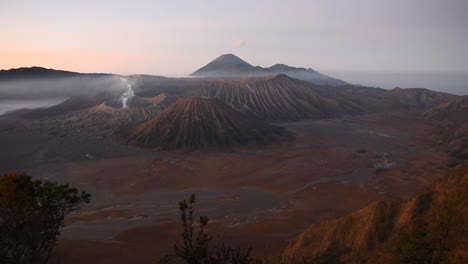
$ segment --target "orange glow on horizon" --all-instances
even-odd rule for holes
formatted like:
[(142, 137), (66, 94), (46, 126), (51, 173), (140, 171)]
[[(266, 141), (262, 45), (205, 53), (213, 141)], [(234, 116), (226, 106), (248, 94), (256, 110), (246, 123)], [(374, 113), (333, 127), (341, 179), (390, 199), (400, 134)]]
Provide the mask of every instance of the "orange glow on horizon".
[(21, 50), (0, 50), (0, 56), (2, 59), (0, 62), (0, 69), (9, 69), (13, 68), (37, 66), (56, 69), (83, 72), (98, 72), (121, 73), (131, 72), (135, 69), (141, 68), (143, 63), (148, 55), (136, 53), (108, 52), (68, 51), (50, 50)]

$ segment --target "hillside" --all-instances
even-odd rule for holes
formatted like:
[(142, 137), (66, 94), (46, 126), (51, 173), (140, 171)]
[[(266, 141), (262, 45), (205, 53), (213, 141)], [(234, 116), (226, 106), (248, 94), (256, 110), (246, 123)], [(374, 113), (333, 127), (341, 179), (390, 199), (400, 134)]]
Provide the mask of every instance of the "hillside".
[(356, 97), (350, 94), (349, 99), (345, 97), (346, 92), (335, 89), (330, 89), (299, 80), (293, 79), (285, 75), (275, 75), (273, 76), (250, 78), (237, 81), (233, 81), (225, 82), (221, 85), (214, 87), (206, 87), (202, 89), (201, 95), (205, 97), (211, 97), (220, 99), (229, 105), (244, 112), (253, 114), (263, 119), (270, 120), (279, 120), (283, 121), (298, 120), (309, 118), (317, 119), (338, 116), (344, 114), (356, 114), (366, 112), (366, 106), (354, 100)]
[(423, 263), (438, 258), (442, 260), (453, 260), (449, 263), (464, 263), (468, 258), (467, 252), (468, 246), (468, 205), (467, 201), (468, 193), (468, 163), (459, 166), (452, 174), (435, 183), (433, 187), (408, 201), (378, 201), (365, 208), (339, 219), (312, 225), (297, 237), (285, 250), (283, 257), (289, 261), (300, 256), (310, 260), (321, 261), (316, 263)]
[(152, 120), (145, 122), (130, 130), (128, 134), (124, 136), (126, 141), (140, 146), (147, 147), (165, 149), (183, 149), (189, 151), (199, 149), (215, 147), (230, 147), (255, 144), (265, 144), (269, 142), (291, 137), (290, 134), (281, 128), (269, 125), (253, 117), (241, 113), (231, 108), (217, 99), (201, 98), (184, 98), (178, 100)]
[[(78, 131), (82, 130), (95, 136), (119, 133), (122, 129), (133, 126), (152, 119), (170, 105), (176, 101), (176, 97), (169, 95), (161, 94), (154, 97), (134, 97), (129, 104), (129, 108), (121, 108), (121, 102), (115, 99), (104, 101), (82, 101), (69, 99), (68, 101), (53, 107), (30, 112), (27, 116), (37, 116), (46, 117), (44, 124), (45, 124), (53, 130), (62, 133), (76, 133), (73, 131)], [(78, 109), (72, 108), (77, 104)]]
[(432, 91), (427, 89), (421, 88), (409, 88), (403, 89), (398, 87), (384, 93), (381, 98), (390, 100), (393, 105), (402, 109), (413, 109), (434, 107), (457, 98), (457, 96), (441, 92)]
[(433, 108), (425, 112), (425, 117), (438, 123), (438, 133), (435, 135), (440, 143), (447, 147), (460, 160), (466, 160), (468, 157), (468, 96), (462, 96), (443, 104)]
[[(349, 85), (349, 83), (320, 73), (310, 68), (306, 69), (307, 68), (302, 68), (292, 67), (287, 65), (281, 64), (276, 64), (268, 68), (265, 68), (265, 71), (270, 74), (284, 74), (296, 79), (308, 81), (319, 85), (338, 86), (345, 85)], [(253, 75), (256, 76), (255, 72)]]
[(217, 98), (239, 111), (270, 121), (293, 121), (307, 119), (315, 119), (380, 112), (415, 110), (426, 110), (437, 105), (442, 104), (457, 98), (457, 96), (423, 89), (396, 89), (388, 91), (384, 89), (358, 86), (346, 85), (338, 87), (318, 85), (305, 81), (295, 79), (283, 74), (237, 79), (184, 78), (166, 78), (154, 76), (135, 76), (131, 78), (135, 85), (135, 93), (140, 96), (155, 96), (161, 93), (177, 95), (179, 97), (204, 97)]
[[(66, 123), (73, 127), (113, 127), (112, 131), (121, 126), (132, 126), (140, 122), (144, 122), (153, 118), (178, 98), (202, 97), (218, 99), (237, 111), (247, 116), (273, 122), (296, 121), (307, 119), (319, 119), (382, 112), (416, 110), (420, 111), (455, 100), (457, 96), (432, 91), (424, 89), (395, 89), (390, 91), (377, 88), (349, 86), (336, 87), (316, 85), (312, 83), (292, 78), (286, 75), (281, 74), (268, 76), (239, 79), (179, 78), (168, 78), (155, 76), (137, 75), (129, 77), (136, 96), (131, 100), (129, 109), (119, 109), (121, 103), (119, 99), (124, 91), (124, 87), (121, 81), (116, 78), (103, 80), (86, 87), (81, 86), (75, 93), (80, 94), (97, 85), (103, 89), (96, 94), (74, 96), (62, 103), (46, 109), (22, 110), (9, 114), (13, 116), (46, 119), (54, 119), (55, 124)], [(165, 98), (160, 105), (158, 99)]]
[(322, 86), (291, 78), (285, 74), (278, 75), (226, 81), (210, 85), (205, 85), (198, 94), (202, 96), (218, 98), (234, 108), (247, 113), (251, 113), (263, 119), (278, 121), (286, 121), (308, 119), (318, 119), (336, 117), (346, 115), (352, 115), (390, 111), (402, 111), (415, 109), (420, 110), (444, 103), (458, 97), (451, 95), (422, 89), (416, 94), (410, 89), (402, 89), (397, 93), (377, 88), (346, 86), (336, 87)]

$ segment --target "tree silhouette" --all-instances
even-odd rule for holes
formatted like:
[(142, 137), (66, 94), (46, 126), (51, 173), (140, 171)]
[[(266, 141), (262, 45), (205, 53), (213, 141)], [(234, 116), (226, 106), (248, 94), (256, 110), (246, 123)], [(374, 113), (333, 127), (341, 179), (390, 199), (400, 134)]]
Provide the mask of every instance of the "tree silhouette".
[(44, 180), (34, 180), (29, 176), (24, 173), (8, 173), (0, 178), (0, 263), (7, 264), (17, 264), (26, 263), (41, 264), (49, 262), (57, 237), (60, 233), (59, 229), (63, 226), (65, 216), (72, 211), (80, 208), (82, 204), (90, 202), (90, 194), (83, 192), (79, 193), (77, 189), (69, 187), (67, 184), (62, 185), (52, 182)]
[[(196, 202), (194, 193), (189, 198), (179, 202), (179, 208), (181, 215), (181, 220), (183, 227), (182, 240), (177, 242), (174, 246), (175, 257), (177, 257), (187, 264), (262, 264), (261, 260), (251, 257), (251, 248), (244, 250), (240, 248), (235, 248), (222, 244), (218, 245), (213, 242), (213, 237), (205, 232), (209, 221), (208, 217), (204, 216), (199, 217), (198, 221), (195, 220), (194, 203)], [(171, 255), (167, 255), (159, 259), (155, 262), (162, 264), (171, 263)]]
[[(205, 228), (209, 220), (206, 216), (201, 216), (199, 219), (199, 228), (197, 233), (194, 226), (194, 212), (193, 205), (195, 202), (195, 195), (193, 194), (187, 199), (179, 202), (179, 209), (181, 213), (181, 220), (183, 225), (182, 242), (177, 242), (174, 246), (175, 255), (185, 260), (186, 264), (197, 264), (202, 263), (209, 258), (209, 253), (210, 243), (212, 242), (213, 238), (205, 233)], [(196, 235), (193, 233), (196, 232)]]

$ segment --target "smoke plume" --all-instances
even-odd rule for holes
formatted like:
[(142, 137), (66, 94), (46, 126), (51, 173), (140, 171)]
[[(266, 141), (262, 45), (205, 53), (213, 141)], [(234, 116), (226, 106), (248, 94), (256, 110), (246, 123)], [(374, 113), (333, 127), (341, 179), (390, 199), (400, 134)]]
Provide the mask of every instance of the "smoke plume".
[(120, 99), (122, 102), (122, 108), (128, 108), (128, 101), (131, 100), (132, 97), (134, 97), (134, 92), (132, 88), (132, 84), (129, 82), (127, 78), (122, 77), (122, 78), (119, 79), (123, 82), (126, 87), (126, 88)]

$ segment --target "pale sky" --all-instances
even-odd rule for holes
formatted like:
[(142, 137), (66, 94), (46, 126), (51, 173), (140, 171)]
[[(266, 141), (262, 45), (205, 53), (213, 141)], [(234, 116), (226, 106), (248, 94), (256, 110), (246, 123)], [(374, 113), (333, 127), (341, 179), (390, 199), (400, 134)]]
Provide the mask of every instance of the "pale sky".
[(77, 1), (55, 0), (0, 0), (0, 70), (32, 65), (83, 72), (107, 72), (123, 74), (145, 73), (158, 75), (181, 76), (189, 74), (223, 53), (233, 53), (254, 65), (269, 66), (278, 63), (311, 68), (321, 71), (446, 72), (468, 73), (468, 0), (458, 0), (272, 0), (264, 1), (240, 0), (236, 1), (206, 0), (189, 1), (175, 0), (168, 1), (146, 0), (83, 0)]

